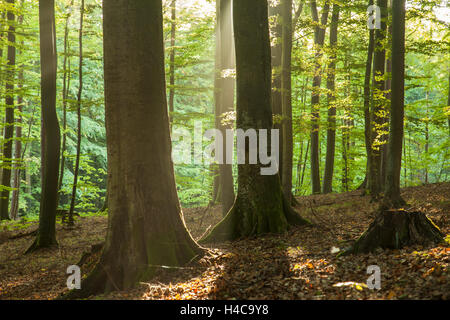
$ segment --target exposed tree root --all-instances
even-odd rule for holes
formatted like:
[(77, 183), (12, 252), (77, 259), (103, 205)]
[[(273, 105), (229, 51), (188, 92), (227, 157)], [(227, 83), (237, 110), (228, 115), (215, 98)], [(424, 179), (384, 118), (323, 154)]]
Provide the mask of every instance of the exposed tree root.
[(443, 235), (437, 226), (422, 212), (408, 212), (401, 209), (399, 210), (383, 210), (378, 212), (376, 218), (369, 227), (346, 253), (365, 253), (374, 251), (376, 248), (389, 249), (399, 249), (405, 246), (419, 244), (424, 245), (432, 243), (439, 243), (443, 241)]
[(104, 242), (96, 244), (95, 244), (91, 246), (91, 250), (89, 252), (85, 252), (82, 256), (80, 260), (76, 265), (80, 267), (85, 264), (88, 259), (92, 256), (96, 254), (102, 250), (104, 245)]
[(19, 239), (24, 237), (31, 236), (36, 236), (38, 231), (38, 229), (35, 229), (35, 230), (23, 233), (18, 234), (13, 236), (8, 237), (9, 240)]
[(45, 238), (45, 239), (41, 237), (39, 233), (37, 233), (36, 237), (32, 245), (26, 250), (24, 254), (28, 254), (32, 253), (41, 249), (54, 248), (58, 246), (56, 239), (52, 239), (52, 240)]
[(250, 237), (268, 233), (282, 233), (288, 230), (289, 226), (300, 225), (307, 225), (312, 223), (301, 217), (292, 207), (286, 198), (282, 195), (282, 205), (278, 207), (266, 208), (262, 207), (258, 208), (249, 203), (245, 203), (241, 200), (237, 198), (234, 205), (227, 215), (207, 234), (199, 240), (199, 243), (206, 243), (230, 241), (236, 240), (242, 238)]
[[(59, 297), (58, 300), (65, 300), (84, 299), (96, 294), (105, 293), (112, 291), (111, 286), (113, 286), (112, 281), (108, 279), (106, 271), (103, 267), (101, 263), (98, 263), (95, 268), (81, 283), (81, 289), (79, 290), (74, 289), (70, 291), (66, 294)], [(120, 290), (116, 286), (115, 290)]]
[[(126, 254), (120, 258), (120, 255), (115, 254), (116, 250), (110, 248), (107, 250), (103, 242), (92, 246), (91, 252), (84, 254), (78, 265), (80, 266), (93, 257), (89, 263), (90, 264), (96, 263), (94, 268), (81, 283), (81, 289), (74, 289), (57, 299), (63, 300), (84, 299), (94, 295), (105, 294), (115, 291), (126, 290), (132, 287), (136, 284), (142, 281), (147, 281), (154, 277), (158, 270), (188, 265), (200, 259), (206, 251), (200, 247), (193, 247), (188, 250), (179, 250), (179, 254), (175, 258), (176, 260), (171, 263), (167, 262), (167, 265), (161, 263), (150, 264), (150, 260), (143, 268), (136, 267), (136, 263), (135, 256), (129, 256)], [(188, 244), (182, 249), (188, 249)], [(98, 259), (96, 255), (100, 255)]]

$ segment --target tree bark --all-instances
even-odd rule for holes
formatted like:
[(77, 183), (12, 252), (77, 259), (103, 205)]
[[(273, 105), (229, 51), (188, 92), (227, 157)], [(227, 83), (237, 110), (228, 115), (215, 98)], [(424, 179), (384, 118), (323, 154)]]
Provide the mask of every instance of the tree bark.
[(330, 30), (330, 49), (332, 51), (328, 68), (327, 80), (328, 100), (328, 115), (327, 146), (325, 167), (325, 171), (323, 181), (323, 194), (332, 193), (332, 188), (334, 165), (335, 151), (336, 129), (336, 116), (335, 95), (335, 87), (336, 65), (337, 52), (338, 28), (340, 6), (334, 3), (333, 8)]
[(368, 181), (369, 191), (373, 200), (378, 200), (382, 188), (381, 173), (381, 133), (383, 123), (384, 95), (385, 82), (384, 78), (385, 70), (385, 63), (386, 51), (384, 47), (384, 41), (386, 37), (387, 0), (377, 0), (377, 4), (381, 10), (381, 29), (377, 29), (375, 33), (375, 45), (373, 73), (374, 79), (374, 83), (373, 100), (371, 114), (371, 148), (369, 166), (369, 174)]
[[(17, 99), (17, 107), (19, 114), (16, 119), (17, 125), (15, 129), (16, 133), (15, 150), (15, 155), (14, 156), (15, 160), (13, 170), (14, 168), (13, 181), (13, 190), (11, 200), (10, 218), (17, 221), (19, 210), (19, 202), (21, 179), (21, 170), (23, 165), (22, 144), (22, 114), (24, 101), (23, 98), (23, 93), (24, 71), (24, 67), (22, 63), (19, 68), (18, 77), (18, 89), (19, 93)], [(23, 24), (23, 17), (22, 15), (18, 17), (18, 24), (21, 25)], [(24, 44), (24, 41), (21, 41), (22, 48)]]
[(79, 70), (78, 74), (79, 78), (79, 84), (77, 98), (77, 138), (76, 155), (76, 159), (74, 169), (74, 176), (72, 193), (69, 212), (68, 217), (68, 225), (73, 227), (74, 223), (74, 219), (73, 219), (75, 204), (80, 162), (81, 150), (81, 140), (82, 138), (81, 133), (82, 129), (81, 106), (82, 102), (81, 101), (83, 89), (83, 33), (84, 11), (84, 0), (81, 0), (80, 9), (80, 18), (79, 41)]
[[(386, 56), (386, 76), (384, 93), (386, 102), (384, 106), (384, 110), (382, 120), (383, 122), (381, 130), (381, 167), (380, 169), (381, 191), (384, 191), (384, 187), (386, 182), (388, 152), (389, 130), (389, 110), (391, 102), (391, 95), (392, 79), (391, 81), (392, 73), (392, 63), (391, 56)], [(392, 41), (389, 35), (392, 34), (392, 25), (389, 25), (387, 28), (389, 43), (388, 41), (388, 46), (392, 46)]]
[[(365, 72), (364, 85), (364, 120), (365, 128), (364, 132), (366, 152), (367, 158), (366, 171), (366, 175), (361, 187), (365, 192), (368, 186), (368, 178), (370, 174), (369, 170), (371, 167), (369, 163), (371, 158), (372, 143), (371, 142), (371, 118), (370, 114), (371, 94), (371, 90), (372, 68), (373, 58), (375, 43), (375, 32), (372, 28), (369, 32), (369, 43), (367, 53), (366, 68)], [(369, 6), (374, 4), (373, 0), (369, 0)]]
[(177, 26), (176, 19), (176, 0), (172, 0), (170, 8), (171, 8), (171, 27), (170, 50), (170, 55), (169, 60), (170, 58), (169, 69), (169, 114), (170, 124), (172, 127), (173, 121), (173, 114), (175, 110), (174, 108), (175, 88), (175, 52), (176, 30)]
[(150, 279), (158, 269), (183, 266), (201, 255), (203, 251), (191, 237), (186, 228), (177, 195), (171, 151), (170, 131), (165, 82), (162, 7), (162, 1), (126, 0), (116, 0), (103, 2), (104, 31), (105, 95), (108, 160), (108, 231), (105, 245), (98, 263), (92, 272), (81, 284), (81, 290), (72, 291), (64, 298), (83, 298), (92, 294), (132, 288), (137, 282)]
[(391, 84), (392, 88), (390, 110), (390, 130), (388, 148), (388, 153), (386, 173), (385, 192), (384, 202), (391, 207), (397, 208), (406, 204), (402, 198), (400, 192), (400, 182), (401, 168), (402, 152), (404, 132), (404, 98), (405, 66), (405, 0), (392, 1), (392, 11), (393, 15), (392, 19), (392, 80)]
[(387, 249), (400, 249), (405, 246), (416, 245), (427, 245), (431, 243), (438, 243), (443, 242), (443, 234), (425, 214), (420, 212), (409, 212), (402, 210), (389, 210), (379, 212), (375, 219), (366, 231), (361, 236), (350, 249), (344, 252), (344, 254), (355, 253), (355, 254), (372, 252), (378, 248)]
[[(226, 130), (233, 127), (231, 123), (227, 123), (223, 121), (227, 114), (234, 111), (235, 78), (231, 70), (235, 70), (235, 60), (234, 56), (235, 50), (233, 37), (232, 0), (218, 0), (217, 7), (218, 12), (217, 17), (217, 49), (216, 57), (218, 60), (216, 82), (217, 87), (216, 106), (216, 127), (221, 131), (223, 138), (223, 150), (226, 150), (227, 140)], [(232, 172), (232, 165), (226, 163), (226, 155), (224, 151), (222, 162), (219, 166), (220, 197), (222, 204), (222, 213), (224, 217), (233, 205), (235, 199), (233, 175)]]
[[(283, 172), (283, 134), (282, 95), (282, 87), (281, 89), (282, 81), (282, 57), (283, 53), (282, 48), (282, 31), (283, 33), (282, 21), (283, 7), (280, 1), (273, 2), (269, 1), (269, 13), (272, 29), (270, 29), (271, 41), (271, 70), (272, 74), (271, 89), (271, 103), (274, 120), (273, 127), (280, 131), (279, 146), (280, 144), (279, 155), (279, 173)], [(283, 177), (280, 175), (281, 182)]]
[(283, 122), (282, 129), (283, 143), (282, 152), (283, 154), (282, 159), (283, 163), (281, 167), (280, 177), (284, 194), (290, 204), (292, 200), (292, 180), (293, 158), (293, 139), (292, 116), (292, 91), (291, 68), (292, 63), (291, 59), (292, 55), (292, 47), (293, 31), (292, 27), (293, 23), (292, 14), (292, 0), (281, 0), (282, 12), (282, 59), (281, 63), (282, 67), (281, 85), (282, 101), (282, 114)]
[(311, 10), (313, 21), (317, 24), (314, 31), (315, 57), (314, 77), (312, 86), (311, 109), (311, 171), (312, 193), (317, 194), (321, 192), (320, 183), (320, 160), (319, 151), (320, 147), (319, 134), (320, 126), (319, 128), (320, 110), (320, 90), (322, 77), (321, 72), (322, 65), (321, 64), (321, 60), (323, 55), (322, 48), (324, 43), (326, 26), (328, 20), (329, 8), (330, 5), (328, 0), (325, 0), (325, 4), (322, 11), (320, 22), (317, 10), (317, 5), (316, 1), (311, 1)]
[[(65, 26), (64, 33), (63, 74), (63, 87), (62, 94), (63, 116), (63, 133), (61, 151), (61, 158), (59, 178), (58, 185), (58, 199), (57, 203), (59, 206), (59, 200), (62, 193), (62, 188), (64, 175), (65, 163), (65, 157), (64, 153), (66, 149), (67, 127), (67, 101), (70, 88), (70, 81), (71, 77), (70, 72), (69, 44), (68, 42), (69, 32), (69, 23), (71, 15), (70, 9), (67, 14)], [(73, 4), (73, 0), (69, 3), (69, 8), (71, 8)]]
[[(271, 87), (271, 66), (267, 0), (247, 0), (245, 1), (234, 1), (234, 21), (237, 67), (237, 128), (244, 130), (253, 129), (257, 130), (266, 129), (269, 133), (272, 128)], [(272, 175), (261, 175), (261, 162), (255, 164), (239, 164), (238, 169), (238, 189), (236, 201), (228, 214), (200, 241), (207, 242), (233, 240), (243, 237), (255, 236), (267, 233), (280, 233), (286, 231), (290, 224), (304, 224), (309, 223), (295, 212), (283, 194), (278, 174)], [(246, 148), (247, 158), (249, 150)]]
[(60, 130), (56, 110), (56, 86), (57, 64), (56, 41), (54, 6), (54, 0), (40, 0), (39, 5), (40, 39), (41, 71), (41, 108), (42, 124), (41, 129), (42, 161), (43, 165), (42, 170), (42, 178), (41, 197), (38, 233), (34, 242), (27, 252), (31, 252), (37, 249), (45, 247), (49, 247), (57, 244), (55, 232), (58, 184), (60, 147)]
[[(7, 14), (8, 26), (8, 42), (6, 79), (5, 102), (5, 124), (4, 135), (3, 158), (1, 184), (4, 188), (1, 192), (0, 203), (0, 220), (9, 220), (9, 199), (11, 184), (12, 150), (13, 149), (14, 129), (14, 124), (15, 118), (14, 113), (15, 109), (14, 102), (14, 80), (16, 55), (15, 42), (15, 16), (13, 11), (8, 10)], [(7, 0), (7, 3), (14, 7), (14, 0)]]

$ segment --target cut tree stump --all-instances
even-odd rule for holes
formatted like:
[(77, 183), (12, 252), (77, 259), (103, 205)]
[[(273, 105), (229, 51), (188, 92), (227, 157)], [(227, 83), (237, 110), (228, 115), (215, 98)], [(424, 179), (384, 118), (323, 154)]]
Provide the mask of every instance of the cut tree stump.
[(378, 248), (387, 249), (399, 249), (403, 247), (417, 244), (424, 245), (443, 242), (444, 235), (434, 223), (422, 212), (409, 212), (401, 209), (395, 210), (391, 210), (378, 211), (375, 219), (369, 227), (346, 253), (366, 253), (371, 252)]

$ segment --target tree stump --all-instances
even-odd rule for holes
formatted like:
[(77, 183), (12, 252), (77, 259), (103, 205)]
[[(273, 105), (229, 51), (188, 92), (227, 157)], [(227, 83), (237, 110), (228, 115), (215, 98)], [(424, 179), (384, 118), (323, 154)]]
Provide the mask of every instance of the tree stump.
[(438, 243), (443, 242), (444, 235), (434, 223), (422, 212), (410, 212), (400, 209), (379, 211), (375, 219), (369, 227), (348, 251), (348, 253), (365, 253), (374, 251), (376, 248), (389, 249), (399, 249), (403, 247), (416, 244), (425, 245), (432, 243)]

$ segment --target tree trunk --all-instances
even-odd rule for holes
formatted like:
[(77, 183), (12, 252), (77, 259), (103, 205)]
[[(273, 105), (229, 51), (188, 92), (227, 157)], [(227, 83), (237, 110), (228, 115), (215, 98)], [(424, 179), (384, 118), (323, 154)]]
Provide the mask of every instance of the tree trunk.
[(430, 122), (428, 108), (428, 101), (429, 93), (427, 90), (426, 95), (426, 104), (425, 109), (426, 107), (425, 127), (425, 155), (424, 159), (425, 171), (425, 184), (428, 184), (428, 168), (429, 148), (429, 120)]
[[(64, 175), (65, 163), (65, 157), (64, 153), (66, 149), (67, 125), (67, 101), (70, 88), (70, 81), (71, 77), (70, 72), (69, 43), (68, 44), (69, 28), (69, 21), (71, 16), (71, 12), (72, 11), (68, 10), (65, 26), (64, 35), (64, 39), (63, 78), (62, 102), (63, 106), (63, 132), (61, 152), (61, 158), (59, 178), (58, 185), (58, 199), (57, 203), (59, 206), (59, 199), (62, 193), (62, 188)], [(69, 8), (71, 8), (73, 4), (73, 0), (69, 3)]]
[(27, 252), (31, 252), (37, 249), (45, 247), (49, 247), (57, 244), (55, 232), (57, 200), (60, 148), (60, 130), (56, 110), (56, 86), (57, 64), (56, 41), (54, 5), (54, 0), (40, 0), (39, 5), (41, 72), (41, 108), (42, 124), (41, 128), (42, 160), (43, 165), (42, 170), (42, 178), (41, 197), (38, 233), (34, 242)]
[[(259, 130), (264, 129), (270, 131), (272, 127), (270, 53), (267, 0), (247, 0), (245, 1), (234, 1), (234, 24), (236, 47), (237, 71), (237, 128), (244, 130), (252, 129)], [(257, 164), (239, 164), (238, 169), (238, 191), (236, 201), (227, 216), (212, 229), (201, 241), (206, 242), (232, 240), (244, 237), (255, 236), (267, 233), (280, 233), (286, 231), (290, 224), (304, 224), (308, 222), (302, 218), (294, 211), (282, 192), (279, 175), (261, 175), (261, 169), (262, 165), (259, 161)], [(272, 136), (268, 133), (269, 142)], [(246, 151), (248, 161), (248, 147)]]
[[(449, 75), (449, 80), (448, 78), (449, 85), (448, 96), (447, 107), (450, 108), (450, 73)], [(449, 137), (450, 135), (450, 110), (448, 110), (448, 121)]]
[[(383, 122), (381, 130), (382, 133), (381, 138), (382, 147), (381, 152), (381, 170), (380, 168), (381, 191), (384, 191), (384, 187), (386, 182), (388, 152), (389, 130), (389, 120), (390, 122), (389, 113), (389, 108), (391, 101), (391, 90), (392, 82), (391, 78), (392, 74), (392, 64), (391, 55), (386, 58), (386, 69), (385, 92), (385, 96), (386, 102), (384, 106), (385, 110), (383, 114), (382, 120)], [(387, 29), (388, 31), (389, 46), (392, 46), (392, 41), (389, 35), (392, 34), (392, 25), (389, 25)]]
[(424, 213), (418, 212), (409, 212), (402, 210), (389, 210), (379, 212), (374, 221), (355, 243), (346, 253), (366, 253), (371, 252), (378, 248), (387, 249), (400, 249), (404, 247), (417, 244), (424, 245), (431, 243), (439, 243), (443, 241), (443, 235), (430, 219), (428, 219)]
[[(232, 5), (232, 0), (220, 0), (218, 4), (218, 40), (219, 38), (217, 58), (219, 58), (217, 83), (218, 87), (216, 106), (216, 125), (222, 133), (224, 150), (226, 150), (227, 140), (226, 130), (233, 127), (231, 123), (224, 123), (223, 120), (227, 113), (234, 111), (235, 78), (231, 70), (235, 70), (235, 60), (234, 55), (235, 51), (233, 38)], [(233, 205), (235, 199), (234, 188), (234, 184), (231, 164), (226, 164), (226, 155), (224, 151), (224, 158), (219, 166), (220, 197), (222, 204), (222, 213), (224, 217)]]
[(384, 202), (390, 207), (398, 208), (405, 205), (405, 201), (401, 198), (400, 191), (400, 182), (403, 138), (404, 136), (404, 98), (405, 66), (405, 0), (399, 0), (392, 3), (393, 20), (392, 23), (392, 72), (391, 91), (390, 118), (390, 130), (388, 148), (388, 154), (386, 172), (386, 178)]
[(326, 26), (328, 19), (330, 1), (326, 0), (322, 12), (320, 23), (317, 9), (317, 5), (316, 1), (311, 1), (311, 10), (313, 21), (318, 24), (315, 28), (314, 33), (314, 37), (315, 51), (316, 49), (314, 64), (315, 64), (314, 71), (314, 75), (312, 87), (311, 108), (311, 113), (312, 117), (311, 122), (311, 171), (312, 193), (317, 194), (321, 192), (320, 183), (320, 157), (319, 153), (320, 145), (319, 137), (320, 103), (320, 90), (322, 77), (321, 74), (321, 70), (322, 66), (321, 61), (323, 55), (322, 48), (324, 43)]
[[(365, 72), (364, 85), (364, 120), (365, 128), (364, 132), (366, 152), (367, 158), (366, 169), (366, 173), (365, 178), (361, 186), (361, 189), (364, 189), (364, 194), (368, 186), (368, 178), (370, 174), (370, 170), (371, 166), (370, 163), (372, 146), (371, 139), (371, 118), (370, 114), (371, 94), (371, 90), (372, 68), (373, 58), (375, 43), (375, 33), (372, 28), (369, 32), (369, 43), (367, 53), (366, 68)], [(369, 5), (373, 5), (374, 1), (370, 0)]]
[(98, 263), (90, 275), (81, 284), (81, 290), (72, 291), (64, 298), (83, 298), (93, 294), (131, 288), (140, 281), (151, 279), (157, 270), (185, 265), (201, 255), (203, 251), (191, 237), (185, 226), (183, 216), (177, 196), (171, 151), (170, 131), (165, 82), (162, 7), (162, 1), (114, 0), (103, 3), (104, 29), (105, 93), (108, 160), (108, 231), (105, 245)]
[[(18, 78), (18, 88), (19, 94), (17, 100), (17, 107), (19, 114), (16, 120), (17, 124), (18, 124), (15, 129), (16, 133), (15, 150), (15, 156), (14, 154), (15, 161), (14, 163), (13, 188), (11, 201), (10, 218), (17, 221), (19, 209), (19, 202), (21, 179), (21, 169), (23, 165), (22, 144), (22, 114), (24, 101), (22, 89), (23, 91), (24, 74), (23, 70), (24, 66), (21, 63)], [(18, 23), (21, 25), (23, 22), (23, 16), (18, 16)], [(25, 42), (21, 41), (22, 48)]]
[[(15, 42), (15, 16), (13, 11), (8, 10), (7, 14), (8, 26), (8, 43), (6, 81), (5, 104), (5, 122), (4, 137), (2, 173), (1, 185), (4, 187), (1, 193), (0, 202), (0, 220), (9, 220), (9, 199), (11, 184), (12, 151), (13, 147), (14, 131), (14, 123), (15, 119), (14, 114), (14, 79), (16, 55)], [(14, 7), (14, 0), (7, 0), (7, 3)]]
[(280, 177), (284, 194), (290, 204), (292, 200), (292, 180), (293, 158), (293, 139), (292, 116), (292, 91), (291, 68), (292, 63), (291, 59), (292, 55), (292, 42), (293, 36), (292, 23), (292, 0), (281, 0), (282, 12), (282, 63), (281, 89), (282, 97), (282, 112), (283, 124), (282, 128), (283, 144), (282, 150), (283, 154), (282, 159), (283, 163), (281, 167)]
[(73, 227), (74, 223), (74, 219), (73, 219), (75, 204), (80, 162), (81, 150), (81, 138), (82, 140), (81, 132), (82, 128), (81, 107), (81, 102), (83, 87), (83, 31), (84, 9), (84, 0), (81, 0), (80, 11), (80, 18), (79, 41), (79, 85), (77, 97), (77, 136), (76, 159), (74, 169), (74, 176), (72, 193), (69, 212), (68, 217), (68, 225)]
[(369, 166), (369, 172), (368, 183), (371, 196), (373, 200), (378, 200), (382, 188), (381, 183), (381, 148), (380, 141), (381, 129), (383, 122), (384, 97), (383, 93), (385, 86), (384, 76), (386, 51), (384, 47), (384, 41), (386, 37), (387, 0), (377, 0), (377, 4), (381, 10), (381, 29), (377, 29), (375, 33), (375, 45), (373, 73), (374, 79), (373, 106), (371, 112), (371, 148)]
[(170, 8), (171, 8), (171, 27), (170, 50), (170, 55), (169, 60), (170, 58), (169, 71), (169, 114), (170, 124), (172, 127), (173, 121), (174, 106), (175, 90), (175, 52), (176, 30), (177, 26), (176, 21), (176, 0), (172, 0)]
[(330, 30), (330, 49), (332, 51), (328, 68), (327, 80), (328, 98), (328, 115), (327, 146), (325, 167), (325, 171), (323, 181), (323, 194), (332, 193), (332, 186), (334, 166), (336, 131), (336, 116), (335, 95), (335, 87), (336, 65), (337, 51), (338, 27), (340, 6), (334, 3), (333, 8)]
[[(271, 44), (271, 69), (272, 73), (271, 92), (271, 103), (274, 119), (273, 128), (280, 130), (279, 145), (279, 173), (283, 172), (283, 134), (282, 99), (282, 87), (281, 89), (282, 81), (282, 57), (283, 53), (282, 48), (282, 31), (283, 33), (282, 21), (283, 7), (280, 1), (269, 1), (269, 12), (272, 28), (269, 33), (272, 35)], [(279, 175), (282, 182), (282, 174)]]

